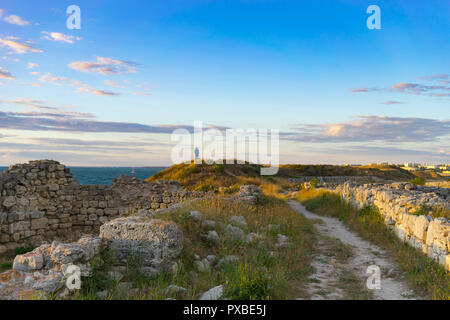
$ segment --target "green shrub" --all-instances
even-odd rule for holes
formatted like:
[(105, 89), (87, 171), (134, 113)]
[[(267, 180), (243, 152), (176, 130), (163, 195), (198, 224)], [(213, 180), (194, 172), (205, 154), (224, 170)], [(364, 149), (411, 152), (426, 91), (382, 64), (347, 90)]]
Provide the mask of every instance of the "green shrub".
[(178, 174), (178, 178), (181, 179), (183, 179), (194, 173), (198, 172), (200, 170), (196, 167), (198, 166), (193, 165), (195, 166), (190, 166), (185, 168)]
[(240, 264), (236, 270), (237, 274), (236, 273), (237, 278), (230, 284), (227, 295), (233, 299), (242, 300), (257, 300), (270, 299), (269, 292), (269, 281), (268, 277), (264, 273), (259, 270), (253, 270), (246, 264)]
[(20, 255), (30, 252), (34, 250), (34, 247), (30, 245), (26, 245), (28, 246), (19, 247), (15, 249), (15, 253), (16, 255)]
[(217, 173), (223, 172), (224, 170), (224, 165), (222, 164), (216, 164), (214, 167), (214, 171)]
[(316, 188), (319, 182), (320, 181), (316, 178), (314, 178), (310, 180), (310, 183), (313, 188)]
[(12, 268), (12, 263), (10, 262), (4, 262), (0, 264), (0, 270), (8, 270)]
[(419, 177), (418, 177), (411, 179), (409, 182), (417, 186), (418, 185), (425, 185), (425, 181), (426, 182), (423, 178)]
[(215, 190), (214, 186), (207, 184), (203, 184), (195, 188), (196, 191), (202, 191), (204, 192), (213, 191)]

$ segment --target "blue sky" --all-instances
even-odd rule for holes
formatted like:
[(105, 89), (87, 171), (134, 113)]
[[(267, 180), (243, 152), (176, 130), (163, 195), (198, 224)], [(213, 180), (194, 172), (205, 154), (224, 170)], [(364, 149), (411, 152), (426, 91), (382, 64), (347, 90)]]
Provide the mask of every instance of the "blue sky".
[[(192, 126), (196, 120), (219, 127), (242, 128), (275, 128), (285, 133), (281, 146), (281, 161), (293, 163), (363, 163), (380, 161), (450, 163), (449, 96), (450, 5), (448, 1), (135, 1), (6, 1), (0, 4), (0, 166), (41, 158), (52, 158), (71, 165), (170, 165), (170, 151), (173, 144), (166, 126)], [(66, 9), (72, 3), (81, 8), (81, 30), (66, 29)], [(381, 10), (381, 31), (366, 28), (367, 6), (377, 4)]]

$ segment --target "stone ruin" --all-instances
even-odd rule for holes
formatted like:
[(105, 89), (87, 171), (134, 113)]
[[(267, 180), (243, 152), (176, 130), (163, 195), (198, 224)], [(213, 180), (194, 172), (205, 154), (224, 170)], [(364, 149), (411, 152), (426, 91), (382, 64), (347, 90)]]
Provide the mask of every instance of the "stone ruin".
[(450, 271), (450, 221), (442, 217), (434, 218), (430, 215), (423, 214), (423, 210), (429, 210), (434, 207), (450, 210), (450, 188), (418, 186), (405, 182), (386, 184), (360, 184), (347, 182), (336, 186), (324, 186), (327, 190), (338, 193), (345, 200), (359, 208), (366, 206), (375, 206), (384, 217), (384, 221), (395, 233), (397, 237), (426, 254)]
[[(183, 235), (176, 223), (151, 218), (155, 212), (164, 212), (177, 207), (182, 202), (208, 196), (211, 193), (186, 191), (175, 181), (165, 181), (147, 182), (131, 176), (123, 175), (113, 181), (112, 186), (98, 185), (81, 185), (72, 175), (68, 168), (56, 161), (44, 160), (15, 165), (0, 174), (0, 254), (11, 251), (20, 246), (39, 246), (32, 251), (15, 257), (12, 269), (0, 274), (0, 299), (25, 299), (48, 296), (53, 293), (62, 299), (70, 293), (66, 285), (68, 268), (72, 266), (79, 268), (80, 276), (87, 277), (91, 275), (91, 261), (104, 248), (110, 253), (117, 272), (123, 271), (130, 259), (138, 259), (140, 271), (149, 276), (175, 268), (183, 245)], [(67, 240), (76, 241), (71, 243), (62, 242)]]
[(31, 161), (26, 164), (17, 164), (0, 173), (0, 254), (11, 251), (20, 246), (32, 245), (37, 246), (45, 240), (77, 240), (84, 234), (98, 234), (101, 225), (114, 219), (132, 212), (147, 211), (153, 212), (173, 205), (189, 199), (204, 197), (207, 193), (198, 191), (194, 192), (186, 191), (175, 181), (166, 181), (146, 182), (135, 177), (123, 175), (113, 181), (112, 186), (100, 185), (81, 185), (73, 176), (68, 168), (56, 161), (46, 160)]

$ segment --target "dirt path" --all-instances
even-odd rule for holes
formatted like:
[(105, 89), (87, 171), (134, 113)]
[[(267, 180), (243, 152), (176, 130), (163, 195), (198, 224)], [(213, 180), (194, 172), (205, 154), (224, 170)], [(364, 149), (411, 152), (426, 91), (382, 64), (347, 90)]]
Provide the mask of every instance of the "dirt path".
[[(289, 203), (293, 209), (302, 214), (307, 218), (317, 220), (316, 227), (320, 233), (319, 242), (319, 252), (315, 258), (312, 265), (315, 269), (315, 273), (311, 276), (312, 281), (308, 289), (310, 299), (342, 299), (346, 298), (346, 292), (342, 285), (342, 275), (346, 273), (353, 274), (358, 277), (365, 287), (366, 279), (371, 275), (366, 273), (367, 269), (370, 265), (377, 265), (381, 270), (381, 288), (370, 290), (370, 294), (373, 299), (384, 300), (414, 300), (418, 298), (413, 295), (406, 281), (402, 277), (394, 262), (389, 258), (387, 253), (379, 247), (361, 238), (354, 233), (350, 231), (337, 219), (330, 217), (319, 216), (306, 210), (298, 201), (292, 200)], [(341, 263), (334, 255), (328, 253), (336, 249), (333, 245), (334, 240), (338, 239), (352, 251), (352, 255), (345, 263)]]

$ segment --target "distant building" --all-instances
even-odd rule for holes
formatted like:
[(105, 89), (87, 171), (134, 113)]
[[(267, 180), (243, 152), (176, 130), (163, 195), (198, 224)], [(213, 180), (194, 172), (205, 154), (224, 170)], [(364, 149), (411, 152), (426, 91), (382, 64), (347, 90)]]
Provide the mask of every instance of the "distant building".
[(417, 168), (421, 165), (418, 163), (406, 163), (405, 162), (404, 167), (413, 168)]

